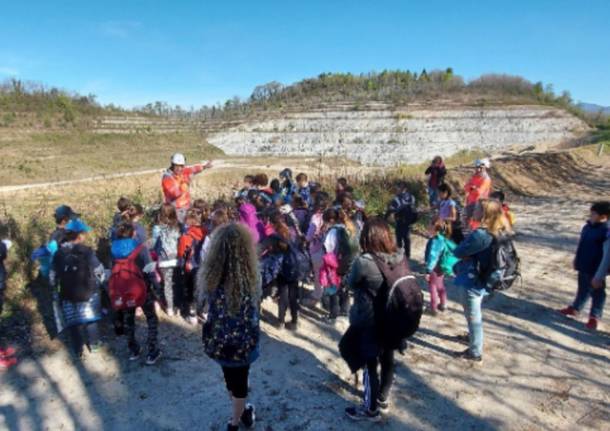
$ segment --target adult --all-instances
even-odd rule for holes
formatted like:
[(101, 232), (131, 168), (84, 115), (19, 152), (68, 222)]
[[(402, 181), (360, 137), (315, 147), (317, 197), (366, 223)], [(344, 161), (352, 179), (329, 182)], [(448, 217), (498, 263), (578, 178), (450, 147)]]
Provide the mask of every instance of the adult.
[(186, 166), (186, 160), (184, 155), (180, 153), (175, 153), (171, 158), (171, 165), (163, 175), (162, 180), (162, 186), (165, 202), (173, 205), (176, 209), (179, 221), (183, 223), (187, 210), (191, 207), (190, 185), (192, 176), (200, 173), (204, 170), (212, 167), (211, 161), (191, 166)]
[(476, 205), (479, 200), (488, 198), (492, 188), (492, 183), (487, 171), (490, 167), (490, 162), (488, 158), (475, 160), (475, 172), (463, 188), (466, 194), (466, 205), (465, 212), (466, 220), (472, 230), (476, 229), (478, 226), (477, 220), (473, 220), (473, 215)]
[(209, 306), (208, 317), (203, 327), (202, 337), (205, 353), (222, 367), (227, 389), (232, 400), (232, 416), (227, 428), (230, 431), (239, 429), (240, 422), (247, 428), (253, 428), (255, 420), (255, 406), (246, 403), (248, 392), (248, 377), (251, 364), (259, 357), (261, 288), (259, 280), (257, 256), (252, 236), (246, 227), (238, 223), (233, 223), (218, 228), (215, 232), (203, 266), (198, 273), (198, 297), (207, 299)]
[(389, 396), (394, 374), (394, 350), (384, 347), (379, 337), (379, 328), (377, 327), (376, 304), (378, 296), (383, 299), (382, 289), (386, 282), (377, 261), (393, 267), (401, 265), (407, 266), (403, 250), (396, 245), (388, 223), (380, 218), (372, 218), (365, 223), (360, 240), (363, 254), (354, 261), (347, 283), (354, 296), (354, 303), (349, 313), (350, 326), (341, 343), (344, 347), (342, 353), (353, 372), (364, 365), (364, 402), (362, 406), (354, 406), (346, 409), (347, 417), (356, 420), (377, 421), (381, 419), (380, 411), (386, 411), (389, 407)]
[(426, 169), (425, 173), (428, 177), (428, 190), (429, 202), (431, 207), (435, 207), (437, 205), (439, 198), (439, 186), (444, 183), (444, 179), (446, 175), (447, 171), (441, 156), (434, 157), (430, 166)]
[(473, 219), (479, 223), (480, 227), (473, 231), (453, 252), (455, 256), (462, 260), (455, 266), (456, 274), (455, 285), (461, 287), (464, 311), (468, 326), (469, 336), (469, 348), (456, 356), (476, 362), (482, 361), (483, 343), (482, 302), (483, 298), (488, 295), (488, 291), (481, 276), (481, 272), (488, 268), (492, 261), (492, 243), (495, 237), (502, 235), (504, 227), (502, 208), (500, 202), (484, 199), (475, 204)]

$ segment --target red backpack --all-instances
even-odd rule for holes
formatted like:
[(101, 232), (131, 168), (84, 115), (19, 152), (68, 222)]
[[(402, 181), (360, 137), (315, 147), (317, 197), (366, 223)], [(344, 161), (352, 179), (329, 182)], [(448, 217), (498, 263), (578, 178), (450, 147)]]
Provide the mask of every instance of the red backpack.
[(127, 258), (115, 260), (109, 282), (109, 292), (112, 308), (118, 311), (142, 306), (146, 300), (147, 290), (147, 285), (143, 273), (136, 263), (137, 257), (142, 249), (143, 245), (139, 245)]

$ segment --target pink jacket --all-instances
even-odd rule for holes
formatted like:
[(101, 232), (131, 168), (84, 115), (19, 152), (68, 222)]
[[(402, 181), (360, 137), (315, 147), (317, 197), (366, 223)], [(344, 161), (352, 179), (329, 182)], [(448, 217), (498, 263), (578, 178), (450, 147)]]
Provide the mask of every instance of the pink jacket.
[(320, 285), (325, 288), (329, 287), (334, 286), (338, 288), (341, 284), (341, 278), (337, 273), (339, 262), (337, 255), (334, 253), (326, 253), (323, 257), (323, 262), (319, 273)]

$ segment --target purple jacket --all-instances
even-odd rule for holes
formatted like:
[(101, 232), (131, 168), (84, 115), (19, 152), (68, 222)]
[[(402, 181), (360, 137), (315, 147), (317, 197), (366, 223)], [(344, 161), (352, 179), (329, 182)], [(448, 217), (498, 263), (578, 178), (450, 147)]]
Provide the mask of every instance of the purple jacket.
[(248, 228), (252, 235), (254, 242), (258, 243), (261, 237), (260, 233), (262, 228), (262, 225), (257, 216), (256, 209), (252, 204), (248, 203), (244, 203), (239, 207), (240, 223), (244, 224)]

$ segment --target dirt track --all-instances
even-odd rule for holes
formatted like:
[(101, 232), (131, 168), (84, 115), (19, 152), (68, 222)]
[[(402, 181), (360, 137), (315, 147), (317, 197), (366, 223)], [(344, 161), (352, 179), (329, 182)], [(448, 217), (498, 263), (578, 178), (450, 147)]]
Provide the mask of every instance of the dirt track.
[[(451, 358), (451, 353), (464, 347), (451, 337), (466, 330), (456, 287), (449, 287), (450, 309), (438, 318), (426, 316), (405, 357), (399, 357), (391, 412), (380, 426), (354, 425), (343, 417), (343, 408), (360, 396), (342, 360), (338, 357), (336, 344), (347, 322), (331, 326), (321, 322), (318, 311), (305, 309), (298, 333), (280, 332), (267, 322), (263, 324), (262, 356), (252, 369), (252, 399), (258, 406), (261, 430), (329, 430), (364, 429), (401, 430), (414, 429), (531, 430), (604, 429), (610, 421), (610, 354), (607, 328), (597, 333), (586, 332), (583, 322), (564, 319), (554, 310), (571, 302), (577, 284), (570, 264), (589, 201), (610, 190), (607, 166), (596, 167), (580, 160), (581, 166), (566, 177), (572, 179), (555, 188), (523, 177), (519, 186), (505, 171), (501, 180), (530, 191), (539, 190), (538, 196), (520, 198), (512, 204), (517, 216), (517, 245), (523, 261), (523, 284), (487, 300), (484, 307), (485, 363), (474, 365)], [(21, 359), (20, 365), (0, 377), (0, 428), (32, 430), (52, 429), (139, 430), (224, 429), (228, 413), (228, 401), (219, 368), (202, 353), (198, 330), (176, 320), (165, 319), (160, 329), (165, 357), (156, 368), (127, 362), (125, 342), (106, 334), (107, 347), (101, 354), (88, 356), (75, 362), (63, 348)], [(424, 243), (422, 238), (415, 239), (414, 256), (421, 259)], [(276, 305), (268, 300), (263, 306), (269, 320), (276, 311)], [(531, 159), (522, 165), (535, 171), (542, 162)], [(498, 174), (510, 165), (497, 163)], [(140, 322), (140, 336), (144, 337), (144, 325)]]

